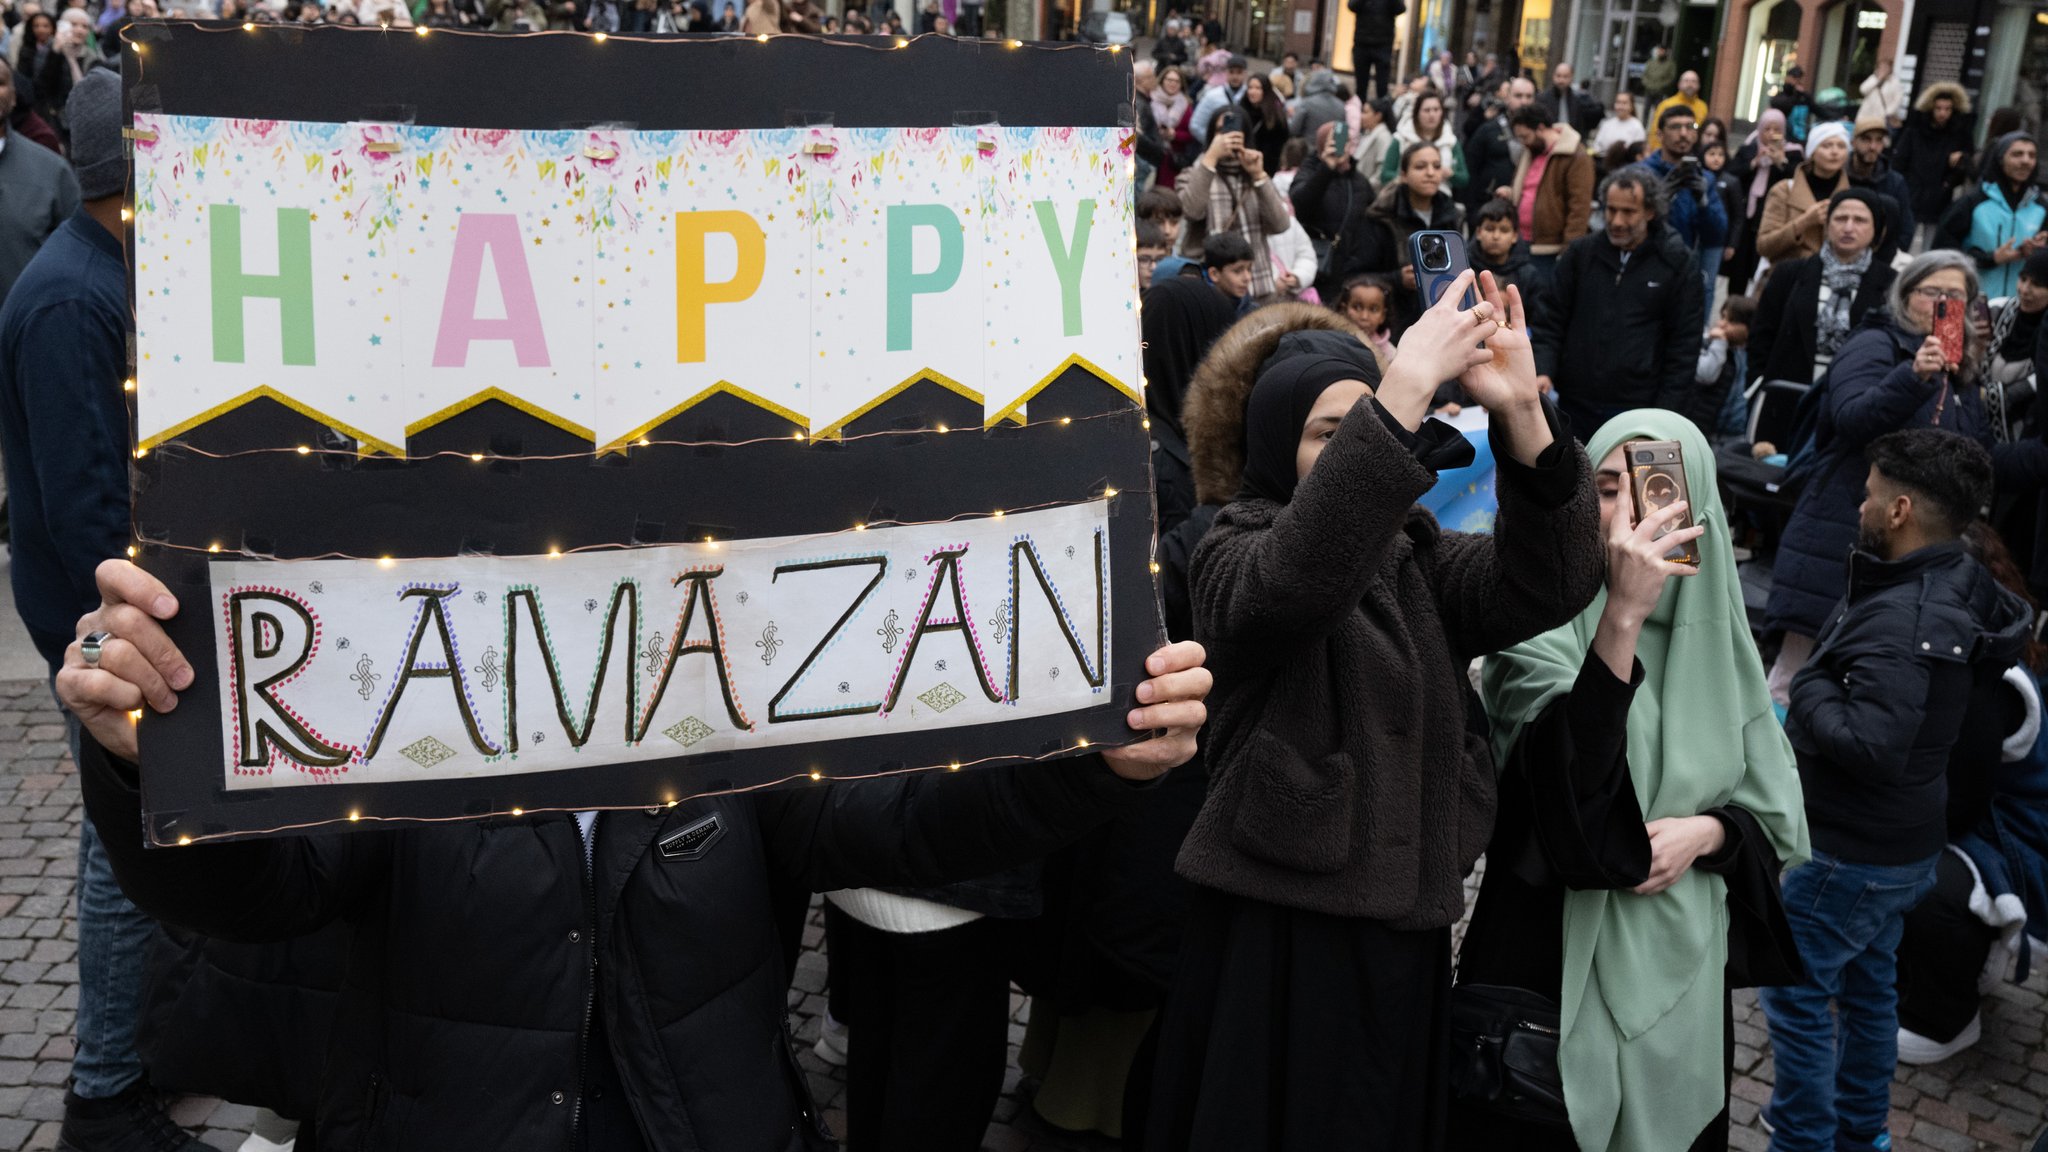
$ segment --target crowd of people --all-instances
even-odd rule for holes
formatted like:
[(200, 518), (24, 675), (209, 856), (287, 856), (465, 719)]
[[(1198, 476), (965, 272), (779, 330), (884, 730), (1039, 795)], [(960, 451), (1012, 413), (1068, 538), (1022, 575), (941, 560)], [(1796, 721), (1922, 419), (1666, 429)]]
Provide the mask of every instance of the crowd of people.
[[(787, 1032), (784, 1010), (808, 898), (823, 893), (831, 992), (814, 1053), (846, 1070), (847, 1148), (976, 1150), (1003, 1086), (1011, 983), (1035, 999), (1022, 1056), (1044, 1122), (1154, 1151), (1355, 1148), (1637, 1151), (1728, 1147), (1732, 990), (1761, 987), (1775, 1074), (1763, 1119), (1779, 1152), (1883, 1148), (1895, 1064), (1941, 1061), (1979, 1040), (1982, 981), (2026, 977), (2030, 939), (2048, 938), (2048, 744), (2041, 732), (2039, 601), (2048, 588), (2048, 411), (2033, 402), (2048, 335), (2048, 237), (2035, 136), (2005, 109), (1978, 128), (1964, 89), (1931, 83), (1911, 98), (1880, 68), (1851, 116), (1813, 102), (1796, 70), (1740, 140), (1665, 52), (1603, 107), (1561, 66), (1540, 82), (1485, 56), (1441, 54), (1405, 83), (1390, 75), (1396, 0), (1355, 0), (1354, 76), (1291, 56), (1256, 70), (1211, 21), (1171, 18), (1136, 69), (1137, 257), (1165, 646), (1130, 700), (1134, 743), (1061, 763), (688, 800), (671, 812), (544, 813), (468, 824), (143, 851), (132, 710), (173, 708), (194, 672), (165, 634), (176, 598), (127, 561), (126, 303), (120, 80), (105, 51), (156, 3), (19, 9), (1, 46), (0, 412), (17, 602), (63, 705), (90, 815), (81, 832), (79, 1033), (60, 1146), (73, 1152), (200, 1148), (167, 1118), (163, 1090), (212, 1093), (270, 1110), (246, 1148), (830, 1148)], [(828, 15), (810, 2), (370, 0), (355, 8), (290, 0), (261, 18), (639, 31), (898, 31), (893, 7)], [(1442, 473), (1472, 465), (1470, 408), (1482, 409), (1499, 510), (1489, 533), (1448, 532), (1417, 504)], [(686, 876), (646, 851), (655, 829), (716, 816), (725, 836)], [(1418, 231), (1458, 234), (1471, 268), (1427, 295), (1409, 243)], [(994, 35), (979, 6), (930, 2), (920, 31)], [(1662, 463), (1665, 496), (1638, 501), (1637, 469)]]

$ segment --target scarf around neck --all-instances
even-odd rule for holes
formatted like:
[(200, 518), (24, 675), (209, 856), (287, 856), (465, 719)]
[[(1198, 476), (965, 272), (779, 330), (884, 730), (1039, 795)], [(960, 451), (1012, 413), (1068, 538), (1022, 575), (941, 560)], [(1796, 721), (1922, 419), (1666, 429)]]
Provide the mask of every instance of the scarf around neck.
[[(1577, 1146), (1590, 1152), (1662, 1152), (1687, 1142), (1724, 1107), (1722, 1021), (1728, 919), (1725, 881), (1695, 866), (1668, 889), (1647, 898), (1625, 890), (1565, 892), (1559, 1065)], [(1618, 415), (1589, 439), (1588, 452), (1597, 467), (1617, 446), (1633, 438), (1681, 441), (1696, 523), (1706, 524), (1699, 575), (1669, 580), (1657, 608), (1643, 626), (1637, 649), (1644, 676), (1628, 714), (1627, 749), (1630, 777), (1645, 820), (1692, 816), (1732, 803), (1754, 816), (1778, 858), (1791, 867), (1810, 855), (1801, 788), (1791, 748), (1775, 714), (1747, 618), (1710, 446), (1689, 419), (1664, 409), (1642, 409)], [(1586, 660), (1606, 599), (1604, 590), (1574, 621), (1485, 660), (1482, 691), (1502, 759), (1528, 724), (1570, 691)]]
[(1261, 223), (1257, 190), (1240, 165), (1233, 159), (1219, 162), (1210, 188), (1209, 199), (1208, 229), (1211, 234), (1234, 231), (1245, 238), (1251, 249), (1251, 285), (1249, 295), (1254, 301), (1263, 301), (1275, 294), (1276, 286), (1271, 259)]
[(1851, 263), (1842, 262), (1831, 245), (1824, 243), (1821, 250), (1821, 287), (1817, 310), (1815, 352), (1817, 365), (1830, 362), (1852, 329), (1851, 309), (1854, 299), (1871, 264), (1871, 252), (1868, 247)]

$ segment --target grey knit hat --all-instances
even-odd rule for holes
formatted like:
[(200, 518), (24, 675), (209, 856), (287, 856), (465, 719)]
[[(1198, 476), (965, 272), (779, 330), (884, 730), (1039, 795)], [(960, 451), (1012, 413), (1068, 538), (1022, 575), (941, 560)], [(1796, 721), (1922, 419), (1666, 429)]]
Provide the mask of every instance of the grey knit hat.
[(81, 199), (89, 201), (120, 194), (126, 185), (127, 167), (122, 138), (123, 114), (120, 72), (110, 68), (94, 68), (72, 88), (65, 110), (71, 134), (71, 159), (79, 182)]

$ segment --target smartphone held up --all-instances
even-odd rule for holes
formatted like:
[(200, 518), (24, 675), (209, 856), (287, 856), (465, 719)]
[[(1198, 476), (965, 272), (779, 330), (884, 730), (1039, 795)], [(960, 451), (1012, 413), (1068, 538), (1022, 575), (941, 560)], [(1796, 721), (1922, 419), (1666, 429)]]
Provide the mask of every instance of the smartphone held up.
[[(1425, 308), (1434, 306), (1457, 278), (1470, 269), (1465, 240), (1456, 231), (1418, 230), (1409, 236), (1410, 259), (1415, 273), (1415, 282)], [(1469, 310), (1477, 304), (1476, 290), (1468, 288), (1460, 305), (1461, 309)]]
[[(1684, 514), (1659, 529), (1654, 538), (1660, 540), (1671, 534), (1693, 526), (1694, 522), (1690, 509), (1690, 495), (1685, 473), (1682, 443), (1674, 440), (1638, 440), (1625, 443), (1623, 449), (1627, 463), (1633, 507), (1636, 522), (1679, 501), (1685, 501), (1689, 506)], [(1668, 560), (1696, 566), (1701, 562), (1696, 540), (1671, 547), (1665, 556)]]

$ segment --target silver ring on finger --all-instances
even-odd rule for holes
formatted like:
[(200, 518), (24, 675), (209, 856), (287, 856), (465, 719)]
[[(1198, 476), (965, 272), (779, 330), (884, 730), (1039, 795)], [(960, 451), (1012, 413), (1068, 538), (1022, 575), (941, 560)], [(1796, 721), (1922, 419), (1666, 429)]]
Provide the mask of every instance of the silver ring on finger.
[(106, 643), (113, 638), (112, 634), (103, 630), (93, 630), (80, 639), (80, 653), (87, 666), (98, 667)]

